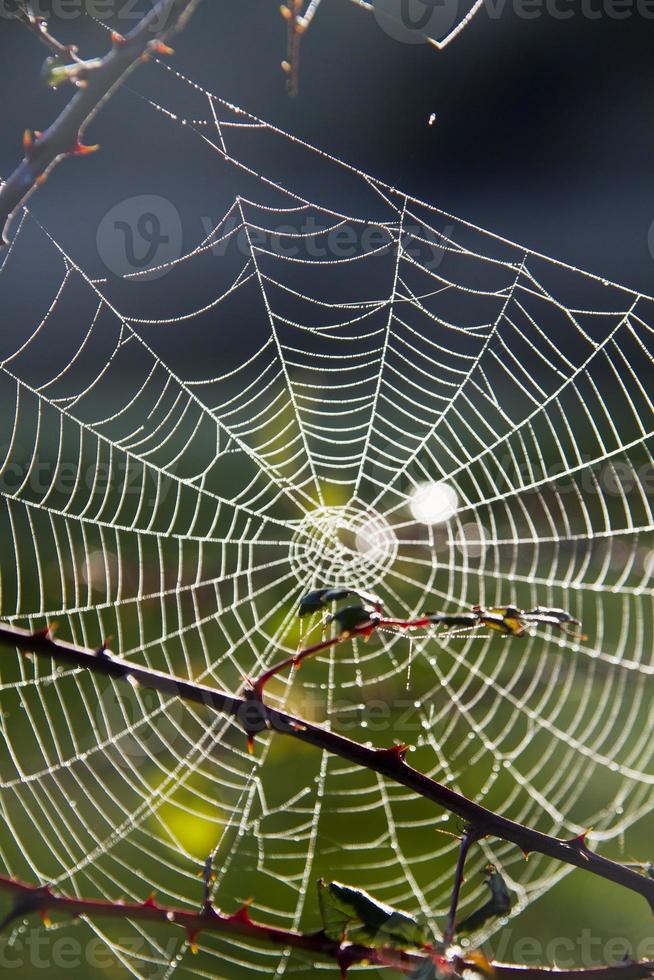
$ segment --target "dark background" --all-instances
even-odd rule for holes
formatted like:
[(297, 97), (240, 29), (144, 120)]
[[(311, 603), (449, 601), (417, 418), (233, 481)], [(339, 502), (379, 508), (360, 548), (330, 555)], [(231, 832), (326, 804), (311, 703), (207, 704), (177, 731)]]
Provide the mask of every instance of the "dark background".
[[(230, 3), (203, 2), (185, 34), (176, 40), (175, 66), (217, 93), (383, 179), (494, 232), (624, 284), (651, 292), (652, 261), (647, 236), (654, 214), (652, 171), (654, 156), (654, 104), (651, 93), (654, 22), (635, 9), (625, 9), (623, 20), (604, 14), (593, 19), (578, 4), (561, 1), (560, 8), (573, 15), (561, 20), (544, 9), (533, 19), (525, 19), (508, 3), (499, 19), (482, 10), (457, 39), (441, 53), (426, 45), (399, 43), (383, 31), (374, 16), (344, 0), (324, 0), (303, 43), (300, 95), (295, 101), (286, 97), (280, 63), (285, 51), (285, 29), (276, 1), (246, 0)], [(172, 145), (166, 159), (154, 159), (145, 134), (124, 140), (126, 103), (115, 101), (94, 124), (87, 139), (103, 143), (101, 158), (74, 162), (55, 175), (32, 204), (36, 214), (62, 227), (75, 180), (89, 178), (110, 207), (112, 174), (130, 168), (138, 192), (147, 192), (155, 181), (160, 191), (183, 179), (186, 147)], [(0, 24), (0, 65), (5, 91), (0, 147), (0, 173), (7, 173), (17, 160), (24, 127), (43, 128), (66, 96), (44, 91), (37, 75), (46, 51), (21, 27), (3, 18)], [(102, 52), (107, 45), (98, 27), (87, 19), (53, 20), (50, 26), (62, 39), (79, 41), (86, 56)], [(428, 126), (430, 113), (436, 113), (436, 125)]]

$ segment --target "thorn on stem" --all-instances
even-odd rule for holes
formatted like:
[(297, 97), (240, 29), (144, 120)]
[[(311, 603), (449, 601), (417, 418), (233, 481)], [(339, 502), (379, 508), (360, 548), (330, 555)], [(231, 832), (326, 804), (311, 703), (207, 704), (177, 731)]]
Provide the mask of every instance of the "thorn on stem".
[(143, 907), (146, 908), (158, 909), (160, 907), (156, 903), (155, 898), (155, 894), (154, 890), (143, 903)]
[(110, 636), (103, 639), (102, 643), (99, 648), (97, 648), (95, 652), (97, 657), (106, 657), (108, 649), (113, 637)]
[(100, 148), (100, 144), (90, 145), (86, 145), (82, 143), (78, 136), (70, 153), (73, 156), (85, 156), (97, 152)]
[(385, 758), (392, 762), (406, 763), (406, 754), (411, 750), (411, 745), (404, 743), (400, 743), (389, 747), (376, 750), (376, 754), (381, 758)]
[(229, 916), (229, 922), (239, 922), (245, 925), (251, 925), (252, 921), (249, 910), (252, 902), (252, 898), (249, 898), (237, 912)]
[(342, 948), (337, 952), (336, 957), (337, 963), (340, 969), (341, 980), (347, 980), (349, 969), (353, 966), (356, 961), (353, 956), (352, 952), (346, 948)]
[(13, 922), (22, 919), (38, 911), (46, 928), (50, 927), (51, 923), (48, 917), (48, 908), (49, 900), (55, 897), (49, 885), (45, 885), (17, 899), (11, 909), (0, 923), (0, 934)]
[(592, 827), (577, 836), (565, 842), (570, 847), (572, 847), (580, 851), (583, 857), (588, 861), (588, 854), (584, 852), (591, 853), (587, 840), (587, 835), (591, 832)]
[(55, 622), (48, 624), (48, 626), (42, 630), (38, 631), (33, 634), (34, 638), (48, 641), (52, 641), (54, 638), (58, 628), (58, 623)]
[(153, 53), (164, 56), (171, 56), (175, 54), (174, 49), (160, 40), (156, 40), (150, 43), (149, 50)]

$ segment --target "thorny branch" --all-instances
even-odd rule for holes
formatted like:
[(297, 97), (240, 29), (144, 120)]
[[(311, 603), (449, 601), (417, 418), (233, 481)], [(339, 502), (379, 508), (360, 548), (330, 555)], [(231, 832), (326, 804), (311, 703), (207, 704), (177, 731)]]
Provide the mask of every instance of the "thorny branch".
[[(176, 924), (184, 929), (192, 950), (197, 951), (197, 939), (201, 933), (210, 932), (243, 937), (256, 943), (300, 950), (336, 962), (345, 978), (351, 967), (359, 963), (389, 968), (408, 975), (425, 962), (426, 955), (385, 948), (370, 947), (356, 944), (341, 944), (327, 938), (322, 931), (306, 934), (267, 925), (251, 919), (247, 904), (231, 916), (221, 912), (206, 897), (199, 912), (159, 904), (153, 893), (142, 903), (115, 902), (71, 897), (53, 892), (50, 887), (32, 885), (0, 875), (0, 891), (7, 893), (13, 898), (13, 907), (0, 928), (38, 912), (47, 926), (50, 914), (59, 913), (76, 918), (81, 916), (113, 918)], [(625, 962), (616, 965), (591, 969), (565, 970), (538, 967), (530, 968), (512, 964), (492, 963), (492, 972), (495, 980), (638, 980), (654, 976), (654, 962)], [(447, 960), (438, 956), (442, 971), (459, 976), (465, 971), (484, 972), (478, 960), (472, 953), (468, 958), (456, 954)]]
[(66, 45), (57, 40), (49, 31), (47, 22), (45, 18), (34, 13), (32, 7), (32, 3), (27, 0), (19, 0), (15, 14), (15, 18), (32, 32), (55, 56), (77, 60), (77, 48), (73, 45)]
[(623, 886), (643, 896), (654, 912), (654, 880), (638, 871), (593, 852), (588, 846), (585, 834), (568, 840), (562, 840), (512, 820), (488, 809), (411, 767), (406, 760), (408, 745), (396, 745), (386, 748), (369, 747), (296, 716), (269, 707), (253, 690), (239, 696), (132, 663), (114, 655), (103, 645), (96, 651), (55, 639), (49, 629), (35, 634), (10, 624), (0, 624), (0, 644), (48, 658), (59, 663), (86, 669), (120, 680), (128, 680), (169, 695), (200, 704), (236, 719), (250, 738), (268, 729), (287, 735), (382, 775), (432, 801), (466, 822), (478, 838), (493, 836), (515, 844), (526, 854), (536, 852), (582, 869)]
[(342, 945), (329, 939), (321, 932), (306, 935), (293, 930), (287, 930), (258, 923), (251, 918), (247, 904), (232, 915), (224, 914), (209, 901), (204, 902), (199, 912), (159, 904), (152, 894), (143, 903), (112, 902), (93, 899), (83, 899), (56, 894), (47, 886), (35, 886), (0, 875), (0, 890), (10, 894), (13, 899), (13, 907), (2, 926), (38, 912), (47, 923), (51, 914), (60, 913), (71, 916), (105, 917), (176, 924), (185, 930), (190, 947), (195, 950), (198, 936), (204, 932), (224, 933), (234, 936), (242, 936), (259, 943), (302, 950), (334, 960), (346, 967), (365, 960), (376, 965), (392, 967), (407, 973), (421, 963), (422, 957), (391, 950), (378, 950), (362, 946)]
[(460, 844), (452, 891), (451, 900), (447, 923), (443, 936), (443, 940), (446, 945), (451, 942), (455, 934), (457, 913), (461, 888), (464, 878), (465, 863), (470, 848), (479, 838), (478, 832), (472, 827), (467, 827), (462, 834)]
[[(165, 50), (164, 41), (184, 27), (200, 0), (159, 0), (127, 36), (113, 34), (111, 50), (86, 73), (83, 87), (78, 87), (74, 95), (53, 123), (42, 134), (26, 131), (24, 143), (25, 157), (0, 188), (0, 223), (4, 243), (7, 244), (12, 220), (18, 208), (47, 177), (53, 168), (66, 157), (87, 154), (95, 147), (85, 147), (82, 142), (85, 129), (108, 99), (140, 62), (149, 57), (150, 51)], [(31, 27), (45, 39), (36, 22)], [(59, 44), (48, 34), (49, 43)]]

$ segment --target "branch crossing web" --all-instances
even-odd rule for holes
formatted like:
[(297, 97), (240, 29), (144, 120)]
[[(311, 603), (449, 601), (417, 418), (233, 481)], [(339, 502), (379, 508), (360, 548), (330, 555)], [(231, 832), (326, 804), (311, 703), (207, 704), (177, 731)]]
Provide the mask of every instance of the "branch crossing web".
[[(231, 690), (296, 649), (303, 638), (296, 613), (299, 596), (312, 587), (337, 584), (375, 590), (394, 616), (469, 609), (473, 604), (564, 607), (582, 622), (587, 640), (545, 630), (506, 640), (483, 631), (384, 633), (338, 647), (269, 683), (269, 701), (367, 742), (414, 744), (413, 765), (497, 811), (564, 838), (593, 826), (593, 847), (618, 857), (629, 830), (650, 807), (654, 776), (652, 726), (652, 299), (531, 252), (430, 206), (293, 138), (160, 64), (153, 87), (118, 94), (152, 128), (153, 156), (181, 140), (186, 158), (184, 250), (120, 275), (62, 243), (67, 229), (46, 228), (26, 211), (0, 269), (1, 303), (12, 325), (0, 335), (1, 608), (2, 619), (37, 629), (56, 619), (61, 637), (93, 647), (110, 635), (114, 651), (139, 663)], [(143, 901), (153, 889), (162, 903), (198, 906), (204, 859), (214, 852), (216, 904), (228, 912), (252, 895), (254, 917), (281, 926), (317, 930), (316, 878), (340, 879), (442, 927), (451, 889), (455, 842), (434, 829), (457, 831), (457, 822), (401, 787), (288, 739), (260, 736), (252, 758), (236, 723), (174, 699), (4, 651), (1, 671), (0, 858), (5, 872), (80, 896)], [(148, 977), (314, 976), (318, 967), (296, 954), (202, 933), (197, 956), (173, 927), (81, 920), (77, 935), (101, 940), (129, 976)], [(515, 894), (514, 916), (559, 881), (570, 869), (489, 840), (473, 850), (463, 896), (463, 913), (475, 908), (484, 892), (480, 869), (490, 858)], [(210, 185), (214, 218), (208, 222), (193, 192)]]

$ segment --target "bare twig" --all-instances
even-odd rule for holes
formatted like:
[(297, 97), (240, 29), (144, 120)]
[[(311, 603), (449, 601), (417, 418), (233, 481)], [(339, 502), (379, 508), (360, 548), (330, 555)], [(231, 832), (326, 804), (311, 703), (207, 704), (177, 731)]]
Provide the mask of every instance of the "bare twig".
[(302, 0), (288, 0), (280, 6), (281, 13), (287, 24), (287, 57), (282, 63), (282, 68), (287, 76), (287, 91), (290, 96), (295, 97), (299, 90), (299, 65), (301, 36), (305, 29), (301, 14)]
[(14, 18), (27, 27), (55, 56), (77, 60), (77, 49), (75, 45), (67, 45), (60, 42), (49, 32), (46, 18), (36, 15), (33, 11), (31, 3), (26, 0), (20, 0)]
[(456, 918), (461, 887), (464, 879), (465, 862), (471, 845), (479, 839), (479, 835), (473, 827), (467, 827), (464, 831), (461, 838), (451, 897), (450, 907), (446, 927), (443, 936), (443, 941), (447, 945), (451, 942), (454, 936), (456, 927)]
[(54, 122), (41, 134), (26, 133), (24, 158), (0, 189), (0, 225), (3, 229), (3, 240), (6, 245), (12, 220), (18, 208), (45, 179), (53, 168), (64, 158), (89, 152), (92, 148), (83, 146), (82, 141), (85, 129), (101, 108), (134, 68), (159, 44), (184, 27), (200, 0), (159, 0), (153, 8), (126, 37), (114, 35), (111, 49), (86, 76), (84, 88), (79, 88)]
[(565, 841), (509, 819), (486, 808), (414, 769), (406, 763), (407, 746), (374, 749), (265, 704), (252, 692), (241, 697), (132, 663), (110, 653), (103, 645), (96, 651), (54, 639), (49, 631), (33, 634), (10, 624), (0, 624), (0, 644), (75, 667), (84, 668), (117, 679), (140, 683), (146, 687), (199, 704), (235, 718), (251, 738), (265, 730), (272, 730), (292, 737), (382, 775), (406, 787), (463, 819), (475, 832), (478, 837), (493, 836), (515, 844), (526, 854), (536, 852), (582, 869), (623, 886), (643, 896), (654, 912), (654, 879), (589, 850), (584, 834)]

